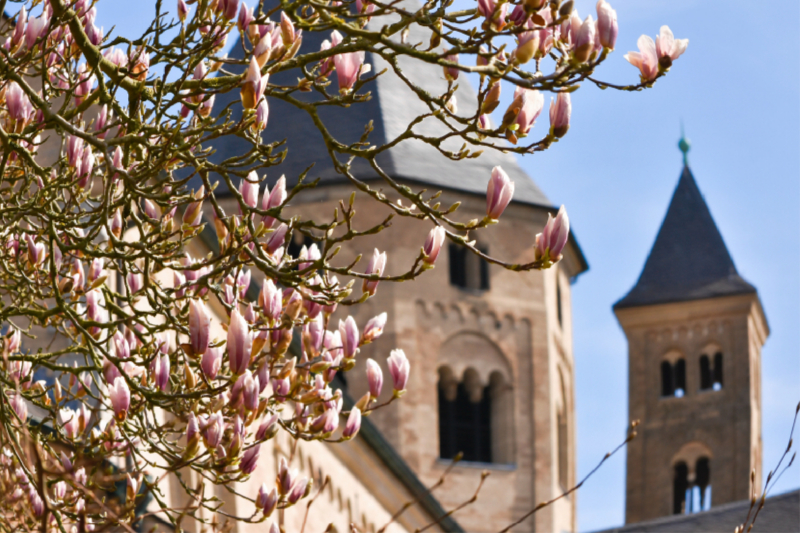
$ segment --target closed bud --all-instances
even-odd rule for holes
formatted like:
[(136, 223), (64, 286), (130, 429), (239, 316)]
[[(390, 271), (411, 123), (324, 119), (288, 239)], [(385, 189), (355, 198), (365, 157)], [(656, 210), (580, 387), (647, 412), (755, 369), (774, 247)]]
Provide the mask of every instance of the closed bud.
[(511, 200), (513, 196), (515, 186), (503, 169), (499, 166), (493, 168), (487, 189), (487, 207), (486, 212), (488, 217), (495, 220), (500, 217)]
[(569, 131), (571, 115), (571, 101), (569, 93), (563, 92), (559, 92), (555, 100), (551, 100), (550, 112), (551, 134), (559, 138), (564, 136)]
[(396, 394), (404, 392), (406, 388), (410, 371), (410, 364), (403, 350), (399, 349), (391, 350), (390, 356), (387, 361), (393, 382), (393, 387)]
[(429, 233), (424, 244), (423, 249), (424, 257), (423, 262), (428, 265), (433, 265), (436, 261), (440, 252), (445, 239), (445, 232), (444, 228), (440, 226), (435, 226)]
[(383, 384), (383, 375), (380, 367), (373, 359), (368, 359), (366, 365), (367, 369), (366, 370), (370, 395), (373, 399), (377, 399), (380, 395)]

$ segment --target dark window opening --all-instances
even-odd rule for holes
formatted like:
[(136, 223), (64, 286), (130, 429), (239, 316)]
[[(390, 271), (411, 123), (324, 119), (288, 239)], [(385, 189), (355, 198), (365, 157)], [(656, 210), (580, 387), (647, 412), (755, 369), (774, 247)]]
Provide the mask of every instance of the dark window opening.
[(712, 388), (712, 375), (709, 358), (707, 355), (702, 355), (700, 358), (700, 390), (707, 390)]
[(689, 486), (688, 481), (688, 468), (685, 462), (680, 462), (674, 466), (674, 495), (673, 514), (683, 514), (685, 507), (687, 490)]
[(722, 388), (723, 382), (723, 356), (721, 352), (717, 352), (714, 357), (714, 369), (713, 373), (714, 377), (714, 382), (712, 386), (713, 390), (718, 390)]
[(690, 514), (708, 510), (711, 506), (710, 460), (706, 457), (700, 457), (695, 464), (694, 478), (691, 482), (686, 462), (681, 462), (675, 465), (674, 484), (674, 495), (673, 514)]
[(675, 397), (681, 397), (684, 395), (686, 388), (686, 367), (684, 359), (680, 359), (674, 364), (675, 384)]
[(722, 353), (717, 352), (713, 358), (713, 368), (709, 356), (703, 354), (700, 359), (700, 390), (720, 390), (722, 386), (723, 358)]
[[(448, 245), (450, 284), (462, 288), (478, 290), (484, 291), (489, 289), (489, 264), (485, 261), (465, 248), (456, 244), (452, 243)], [(478, 246), (479, 250), (484, 253), (489, 253), (486, 247)]]
[(662, 396), (674, 396), (674, 389), (672, 369), (672, 365), (667, 361), (663, 361), (661, 364), (661, 372), (662, 392)]
[(673, 396), (676, 397), (683, 397), (686, 389), (686, 367), (684, 359), (679, 359), (674, 365), (666, 361), (662, 361), (661, 366), (661, 397), (667, 397)]
[(489, 387), (481, 387), (479, 391), (470, 391), (464, 381), (457, 383), (440, 378), (438, 388), (439, 433), (440, 439), (440, 457), (444, 459), (453, 459), (459, 452), (463, 453), (462, 460), (467, 461), (490, 463), (492, 459), (491, 440), (491, 404)]

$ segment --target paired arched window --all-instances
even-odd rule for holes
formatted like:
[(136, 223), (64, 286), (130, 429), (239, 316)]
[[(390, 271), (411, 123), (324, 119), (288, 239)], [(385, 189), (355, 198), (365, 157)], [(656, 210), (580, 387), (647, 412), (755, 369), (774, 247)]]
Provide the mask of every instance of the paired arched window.
[(674, 465), (674, 487), (673, 514), (690, 514), (710, 510), (711, 501), (710, 458), (703, 456), (696, 460), (693, 471), (689, 467), (685, 461), (680, 461)]
[(723, 357), (721, 352), (717, 352), (712, 359), (706, 354), (701, 355), (699, 363), (700, 365), (700, 390), (721, 390), (723, 381)]
[(681, 397), (685, 394), (686, 386), (686, 368), (685, 359), (681, 358), (672, 363), (666, 360), (662, 361), (661, 366), (661, 397), (668, 397), (673, 396), (676, 397)]
[(492, 373), (487, 383), (483, 383), (477, 371), (472, 368), (467, 368), (459, 380), (448, 366), (439, 368), (438, 401), (440, 457), (444, 459), (454, 459), (458, 453), (463, 453), (462, 460), (466, 461), (488, 463), (512, 463), (510, 451), (513, 439), (511, 395), (511, 390), (499, 372)]

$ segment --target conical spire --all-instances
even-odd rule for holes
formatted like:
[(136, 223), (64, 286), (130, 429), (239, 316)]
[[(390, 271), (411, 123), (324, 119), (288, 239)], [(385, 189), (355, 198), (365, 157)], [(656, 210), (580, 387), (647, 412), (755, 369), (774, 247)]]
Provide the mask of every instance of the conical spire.
[[(529, 176), (520, 168), (513, 155), (487, 150), (478, 158), (455, 162), (446, 158), (432, 147), (418, 140), (407, 140), (379, 156), (376, 161), (392, 178), (484, 195), (493, 166), (500, 165), (516, 183), (514, 201), (550, 207), (551, 203)], [(367, 102), (355, 104), (346, 109), (330, 106), (319, 107), (319, 114), (332, 136), (343, 142), (350, 143), (358, 141), (364, 133), (365, 126), (372, 120), (373, 130), (368, 139), (371, 144), (379, 145), (400, 135), (415, 117), (431, 112), (392, 70), (391, 66), (380, 57), (368, 54), (366, 59), (372, 66), (372, 73), (387, 72), (365, 86), (361, 92), (371, 91), (371, 99)], [(323, 183), (334, 183), (346, 180), (333, 167), (321, 134), (306, 112), (280, 99), (272, 97), (268, 99), (270, 109), (268, 126), (262, 136), (267, 143), (286, 139), (287, 159), (272, 172), (266, 171), (272, 181), (285, 173), (290, 184), (313, 163), (308, 179), (321, 178)], [(398, 61), (404, 75), (432, 94), (441, 94), (446, 87), (442, 71), (436, 66), (400, 56)], [(457, 100), (463, 114), (475, 112), (477, 97), (466, 74), (462, 73), (458, 80)], [(220, 161), (247, 150), (246, 144), (236, 137), (230, 136), (214, 142), (216, 151), (212, 161)], [(241, 117), (238, 90), (216, 97), (214, 113), (219, 113), (230, 105), (234, 121)], [(441, 135), (447, 131), (437, 118), (430, 117), (414, 127), (414, 132), (428, 136)], [(331, 38), (327, 33), (303, 33), (302, 53), (318, 51), (323, 40)], [(351, 168), (353, 175), (362, 181), (379, 177), (366, 161), (357, 157)], [(277, 72), (270, 77), (270, 84), (296, 84), (297, 71)], [(428, 32), (415, 24), (406, 40), (410, 43), (427, 43), (430, 39)], [(304, 93), (296, 92), (290, 96), (303, 101), (317, 101), (320, 97), (314, 92)], [(244, 53), (238, 38), (230, 53), (230, 57), (242, 59)], [(463, 141), (455, 139), (442, 144), (444, 149), (458, 151)], [(417, 0), (404, 0), (399, 7), (415, 11), (419, 6)], [(370, 24), (370, 28), (379, 28), (388, 22), (376, 16)], [(327, 90), (333, 94), (338, 90), (335, 73)], [(542, 134), (547, 126), (545, 117), (537, 130)], [(273, 2), (266, 0), (267, 10)]]
[(628, 294), (615, 304), (613, 308), (633, 307), (671, 302), (684, 301), (756, 292), (755, 288), (739, 276), (721, 235), (687, 164), (683, 171), (660, 229), (638, 281)]

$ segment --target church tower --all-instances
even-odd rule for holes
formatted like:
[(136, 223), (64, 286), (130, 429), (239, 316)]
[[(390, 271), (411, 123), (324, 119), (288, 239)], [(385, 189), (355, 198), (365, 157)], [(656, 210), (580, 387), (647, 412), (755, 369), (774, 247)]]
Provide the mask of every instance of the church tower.
[(737, 274), (737, 270), (686, 161), (688, 143), (682, 139), (680, 146), (684, 154), (684, 167), (658, 235), (635, 287), (612, 307), (627, 337), (629, 349), (629, 418), (640, 421), (639, 434), (627, 447), (626, 524), (668, 515), (697, 512), (721, 504), (749, 498), (751, 472), (755, 472), (755, 484), (761, 485), (762, 442), (761, 437), (761, 349), (770, 331), (756, 289)]

